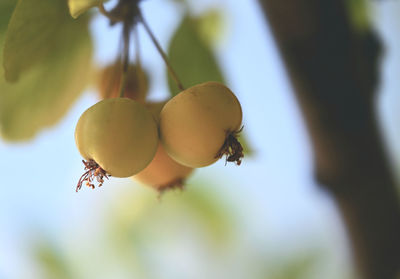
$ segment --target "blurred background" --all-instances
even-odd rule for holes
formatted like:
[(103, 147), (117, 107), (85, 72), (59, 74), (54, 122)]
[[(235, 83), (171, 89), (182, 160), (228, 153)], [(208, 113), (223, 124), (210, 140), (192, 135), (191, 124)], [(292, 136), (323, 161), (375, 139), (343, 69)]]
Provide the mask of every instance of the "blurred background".
[[(56, 125), (43, 129), (27, 142), (0, 140), (0, 278), (249, 278), (282, 279), (300, 278), (350, 279), (355, 277), (351, 253), (343, 224), (333, 201), (314, 181), (311, 148), (307, 132), (275, 43), (257, 1), (204, 0), (188, 2), (151, 0), (141, 3), (143, 13), (162, 46), (166, 50), (183, 17), (204, 18), (205, 34), (209, 34), (210, 46), (227, 84), (238, 97), (242, 105), (244, 117), (244, 132), (250, 151), (239, 167), (221, 160), (212, 166), (196, 170), (188, 180), (186, 190), (167, 192), (159, 201), (157, 192), (130, 179), (113, 178), (98, 189), (75, 192), (76, 183), (83, 171), (80, 155), (75, 146), (74, 129), (80, 114), (99, 100), (95, 86), (89, 86)], [(382, 131), (395, 171), (400, 162), (399, 97), (400, 48), (399, 31), (400, 2), (396, 1), (375, 1), (368, 3), (370, 18), (384, 45), (385, 50), (380, 69), (382, 77), (376, 104)], [(100, 68), (113, 62), (119, 50), (120, 27), (109, 27), (107, 19), (94, 10), (89, 24), (93, 40), (95, 65)], [(142, 63), (150, 76), (150, 101), (162, 100), (169, 95), (166, 69), (159, 55), (143, 29), (139, 27)], [(112, 7), (116, 1), (112, 1), (105, 6)]]

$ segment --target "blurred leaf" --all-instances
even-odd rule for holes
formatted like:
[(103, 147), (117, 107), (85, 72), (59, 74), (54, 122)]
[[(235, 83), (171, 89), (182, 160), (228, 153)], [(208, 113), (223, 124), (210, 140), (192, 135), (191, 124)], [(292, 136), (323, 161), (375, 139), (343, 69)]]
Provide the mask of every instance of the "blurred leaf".
[[(310, 272), (319, 264), (319, 260), (324, 256), (324, 251), (318, 250), (310, 250), (310, 251), (292, 256), (290, 258), (286, 258), (278, 259), (278, 261), (274, 267), (275, 271), (275, 276), (272, 276), (272, 278), (277, 279), (298, 279), (302, 278), (303, 279), (310, 278)], [(271, 274), (271, 272), (267, 270), (266, 274)]]
[[(230, 237), (233, 233), (232, 229), (234, 216), (232, 216), (233, 212), (232, 208), (228, 208), (225, 199), (227, 198), (220, 196), (217, 192), (206, 190), (202, 186), (206, 184), (212, 184), (208, 181), (202, 181), (195, 185), (189, 185), (190, 189), (183, 193), (184, 195), (179, 196), (175, 195), (173, 197), (176, 202), (181, 202), (183, 208), (191, 211), (198, 219), (215, 239), (221, 244), (225, 241), (229, 241)], [(217, 189), (218, 185), (215, 185), (215, 189)]]
[(76, 18), (91, 8), (99, 5), (99, 4), (104, 2), (108, 0), (68, 0), (69, 9), (70, 13), (73, 18)]
[(243, 150), (244, 154), (250, 157), (252, 157), (255, 153), (255, 151), (251, 146), (244, 132), (240, 133), (240, 134), (238, 139), (243, 148)]
[(202, 16), (195, 18), (196, 23), (195, 25), (197, 28), (199, 35), (202, 39), (206, 43), (211, 46), (220, 40), (222, 36), (223, 32), (223, 19), (221, 11), (214, 9), (205, 12)]
[(349, 1), (345, 1), (350, 16), (350, 20), (352, 24), (356, 29), (357, 30), (361, 32), (366, 31), (369, 29), (370, 25), (370, 17), (369, 19), (367, 4), (365, 0), (347, 0)]
[[(20, 0), (12, 16), (6, 36), (5, 56), (11, 77), (17, 78), (22, 71), (23, 73), (18, 82), (12, 83), (7, 83), (4, 77), (4, 70), (0, 68), (0, 127), (2, 136), (8, 140), (24, 140), (32, 138), (41, 128), (55, 124), (63, 116), (85, 87), (91, 72), (91, 61), (92, 47), (88, 27), (88, 18), (83, 18), (75, 22), (68, 14), (66, 3), (62, 0)], [(3, 45), (4, 37), (0, 33), (0, 46)], [(43, 7), (40, 11), (32, 6)], [(34, 9), (35, 13), (28, 12), (30, 8)], [(26, 59), (26, 66), (21, 59)], [(39, 26), (46, 28), (42, 31)], [(40, 22), (36, 26), (35, 21)]]
[[(218, 189), (217, 184), (213, 187), (208, 186), (213, 183), (209, 181), (197, 181), (196, 184), (190, 184), (185, 186), (188, 188), (181, 193), (173, 191), (166, 192), (162, 197), (162, 202), (168, 204), (169, 206), (165, 208), (159, 207), (157, 215), (159, 215), (160, 220), (164, 220), (165, 209), (169, 209), (166, 214), (170, 216), (174, 216), (180, 219), (184, 218), (196, 220), (204, 228), (204, 232), (209, 236), (211, 241), (215, 241), (214, 246), (228, 244), (233, 234), (233, 222), (234, 218), (233, 213), (233, 208), (229, 207), (224, 197), (219, 195), (217, 191), (211, 190), (209, 188)], [(207, 184), (207, 188), (203, 187)]]
[[(18, 0), (1, 0), (0, 5), (0, 34), (5, 32), (6, 29), (11, 16), (14, 9), (16, 5), (17, 1)], [(1, 38), (1, 34), (0, 36)]]
[[(187, 15), (182, 21), (172, 39), (169, 46), (168, 55), (172, 65), (184, 86), (187, 88), (200, 83), (208, 81), (216, 81), (224, 83), (224, 79), (222, 73), (214, 55), (209, 45), (202, 39), (197, 24), (199, 22)], [(180, 91), (173, 80), (170, 78), (168, 79), (171, 97), (175, 95)]]
[(44, 279), (46, 278), (51, 279), (55, 278), (60, 279), (64, 279), (73, 278), (70, 273), (70, 271), (67, 265), (66, 260), (62, 255), (61, 252), (56, 249), (52, 244), (48, 243), (42, 243), (38, 244), (34, 251), (35, 257), (41, 268), (43, 272)]
[(80, 25), (84, 28), (85, 21), (75, 22), (69, 17), (65, 0), (39, 0), (35, 1), (27, 0), (19, 0), (10, 20), (6, 35), (6, 39), (4, 49), (4, 59), (3, 64), (5, 71), (5, 76), (7, 81), (17, 81), (21, 75), (35, 65), (50, 59), (57, 59), (57, 50), (70, 42), (65, 39), (66, 36), (70, 36), (68, 39), (72, 39), (69, 33), (75, 31), (76, 25)]
[[(167, 192), (161, 197), (161, 201), (157, 201), (157, 193), (154, 191), (136, 191), (131, 194), (126, 194), (123, 199), (118, 199), (117, 207), (113, 210), (109, 210), (112, 215), (110, 228), (118, 247), (123, 251), (130, 248), (128, 243), (134, 243), (136, 248), (138, 248), (139, 243), (154, 242), (154, 238), (160, 238), (159, 231), (163, 231), (163, 237), (172, 237), (177, 234), (182, 226), (190, 226), (189, 220), (198, 224), (213, 243), (213, 248), (228, 243), (231, 238), (233, 231), (233, 223), (232, 208), (228, 208), (225, 200), (214, 191), (207, 190), (199, 184), (209, 183), (208, 181), (194, 185), (188, 185), (188, 189), (181, 193), (174, 191)], [(164, 226), (167, 219), (168, 226)]]

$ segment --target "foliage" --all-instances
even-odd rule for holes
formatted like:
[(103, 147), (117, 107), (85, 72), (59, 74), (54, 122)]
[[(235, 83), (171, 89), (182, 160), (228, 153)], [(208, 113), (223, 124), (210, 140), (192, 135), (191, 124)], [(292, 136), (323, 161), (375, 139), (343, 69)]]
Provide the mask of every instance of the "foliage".
[[(40, 0), (36, 1), (20, 0), (12, 14), (5, 37), (1, 32), (0, 37), (0, 46), (2, 46), (4, 59), (0, 58), (0, 62), (4, 65), (4, 70), (0, 68), (0, 126), (3, 138), (14, 141), (30, 139), (40, 130), (57, 122), (64, 115), (86, 86), (90, 76), (92, 47), (88, 29), (88, 18), (83, 18), (77, 21), (72, 20), (68, 12), (66, 4), (63, 0)], [(6, 17), (10, 9), (0, 10)]]
[(360, 32), (367, 32), (370, 27), (370, 20), (368, 6), (366, 2), (366, 0), (350, 0), (345, 2), (347, 6), (348, 13), (350, 14), (350, 17), (349, 17), (353, 27)]
[(2, 0), (0, 4), (0, 37), (2, 37), (4, 33), (7, 28), (8, 23), (10, 19), (12, 12), (14, 9), (17, 1), (15, 0)]
[[(289, 256), (283, 256), (280, 251), (272, 250), (264, 245), (252, 246), (240, 237), (242, 230), (237, 228), (245, 225), (241, 219), (240, 210), (219, 193), (218, 187), (206, 180), (192, 182), (184, 193), (168, 192), (157, 201), (155, 192), (151, 189), (137, 188), (126, 189), (109, 201), (109, 205), (99, 209), (93, 208), (99, 218), (95, 223), (86, 221), (82, 229), (86, 232), (96, 231), (95, 235), (79, 232), (80, 226), (67, 233), (70, 240), (41, 238), (33, 248), (34, 263), (47, 278), (108, 278), (112, 274), (112, 278), (178, 278), (202, 278), (218, 278), (218, 272), (223, 271), (224, 278), (248, 278), (279, 279), (312, 278), (308, 276), (315, 266), (325, 255), (320, 251), (309, 250)], [(175, 252), (182, 250), (183, 254)], [(106, 185), (111, 187), (117, 185)]]
[(91, 8), (97, 6), (102, 3), (106, 1), (103, 0), (68, 0), (69, 10), (73, 18), (76, 18)]
[[(223, 75), (217, 62), (215, 56), (207, 42), (203, 40), (198, 27), (198, 21), (186, 14), (172, 38), (168, 50), (168, 56), (171, 62), (172, 66), (176, 71), (185, 88), (207, 81), (213, 81), (224, 82)], [(171, 96), (176, 95), (180, 90), (171, 78), (168, 78)]]
[(56, 245), (52, 243), (47, 238), (37, 242), (41, 242), (34, 247), (35, 254), (34, 256), (38, 263), (41, 267), (42, 275), (41, 275), (43, 279), (47, 278), (50, 279), (52, 278), (63, 279), (73, 278), (70, 273), (70, 267), (67, 265), (66, 260), (63, 254), (60, 250)]

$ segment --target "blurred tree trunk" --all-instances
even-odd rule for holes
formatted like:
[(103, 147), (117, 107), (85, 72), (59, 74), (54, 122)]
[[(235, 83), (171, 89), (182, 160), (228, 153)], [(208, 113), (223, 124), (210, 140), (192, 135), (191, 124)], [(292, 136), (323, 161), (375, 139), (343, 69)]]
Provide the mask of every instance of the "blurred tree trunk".
[(380, 136), (375, 114), (374, 104), (379, 75), (378, 63), (381, 46), (373, 31), (356, 32), (350, 24), (344, 0), (259, 0), (273, 32), (290, 76), (310, 133), (314, 151), (316, 177), (321, 186), (333, 195), (344, 219), (352, 243), (355, 258), (361, 278), (370, 279), (396, 279), (400, 270), (400, 209), (394, 181)]

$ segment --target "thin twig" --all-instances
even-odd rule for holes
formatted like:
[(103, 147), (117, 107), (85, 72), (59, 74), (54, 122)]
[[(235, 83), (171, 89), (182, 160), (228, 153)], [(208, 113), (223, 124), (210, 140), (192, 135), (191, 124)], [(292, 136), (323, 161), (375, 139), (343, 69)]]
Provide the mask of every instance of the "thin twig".
[(165, 63), (171, 76), (177, 85), (180, 90), (182, 91), (185, 89), (178, 77), (176, 73), (173, 69), (165, 53), (162, 49), (159, 43), (153, 33), (149, 27), (142, 14), (139, 12), (138, 16), (138, 20), (142, 23), (146, 31), (150, 37), (153, 43), (157, 49)]
[(123, 31), (123, 38), (124, 46), (123, 53), (122, 70), (122, 74), (119, 97), (124, 97), (125, 90), (126, 86), (126, 82), (129, 65), (129, 56), (130, 36), (130, 26), (126, 24), (124, 24)]
[(121, 19), (117, 17), (113, 16), (113, 15), (106, 11), (104, 6), (103, 3), (100, 3), (98, 6), (98, 8), (101, 14), (105, 16), (112, 22), (116, 22), (121, 21)]
[(138, 30), (136, 27), (133, 32), (134, 32), (134, 36), (135, 50), (135, 54), (136, 64), (139, 69), (141, 69), (141, 66), (140, 43), (138, 32)]

